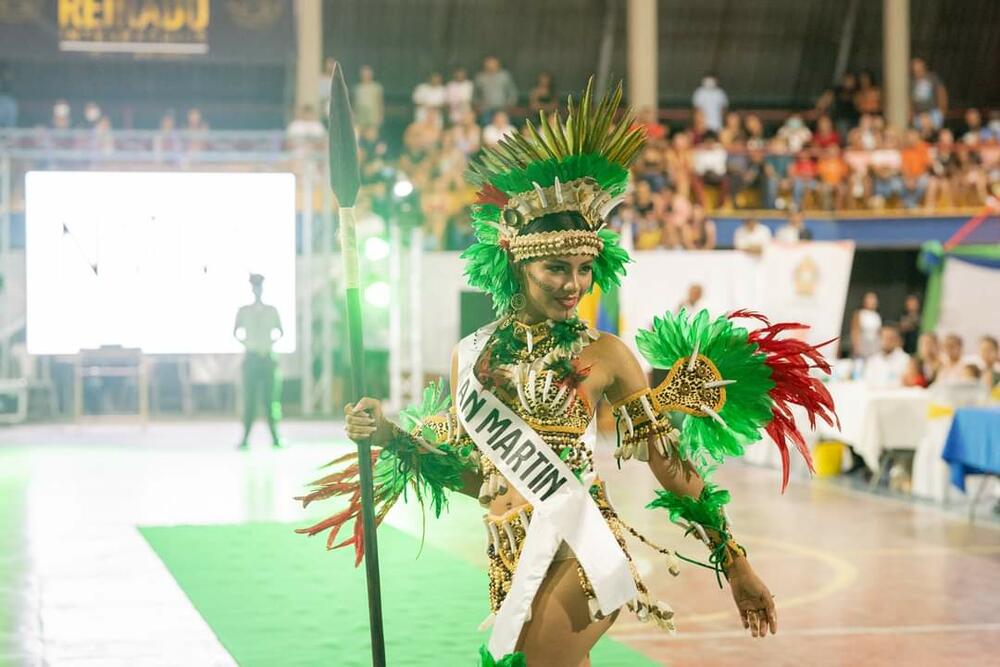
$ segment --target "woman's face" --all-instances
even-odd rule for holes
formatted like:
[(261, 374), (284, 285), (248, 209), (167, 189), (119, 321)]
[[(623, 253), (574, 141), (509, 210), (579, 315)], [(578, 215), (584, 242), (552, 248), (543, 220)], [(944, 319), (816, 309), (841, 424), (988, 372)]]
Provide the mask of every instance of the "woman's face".
[(862, 304), (864, 309), (873, 310), (877, 310), (878, 306), (878, 299), (876, 294), (872, 292), (867, 292), (864, 296)]
[(594, 257), (582, 255), (568, 255), (542, 258), (525, 263), (521, 271), (523, 289), (526, 299), (526, 313), (534, 322), (549, 319), (558, 321), (567, 319), (574, 316), (576, 307), (583, 295), (588, 292), (593, 282), (592, 266)]

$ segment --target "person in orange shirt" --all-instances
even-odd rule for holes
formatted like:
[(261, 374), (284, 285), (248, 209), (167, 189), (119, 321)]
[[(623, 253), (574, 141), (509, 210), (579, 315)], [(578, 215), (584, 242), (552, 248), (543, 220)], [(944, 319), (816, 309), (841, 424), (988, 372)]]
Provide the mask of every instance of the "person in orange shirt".
[(847, 180), (850, 170), (846, 162), (842, 159), (839, 145), (834, 144), (827, 147), (818, 161), (817, 168), (819, 179), (819, 194), (825, 209), (839, 209), (843, 208)]
[(918, 130), (912, 129), (906, 133), (906, 139), (901, 154), (901, 169), (903, 180), (901, 199), (904, 207), (908, 209), (917, 207), (923, 203), (930, 179), (929, 173), (931, 168), (932, 160), (929, 146), (921, 138)]

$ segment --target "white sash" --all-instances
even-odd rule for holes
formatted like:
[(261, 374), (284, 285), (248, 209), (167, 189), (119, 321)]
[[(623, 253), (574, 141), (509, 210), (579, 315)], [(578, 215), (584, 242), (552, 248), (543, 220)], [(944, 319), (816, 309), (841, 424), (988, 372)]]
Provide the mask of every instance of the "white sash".
[(534, 507), (510, 590), (497, 614), (488, 647), (492, 655), (498, 659), (513, 651), (534, 597), (561, 542), (566, 541), (591, 582), (602, 614), (608, 615), (639, 596), (625, 555), (589, 493), (560, 458), (527, 423), (478, 382), (473, 371), (474, 364), (497, 324), (493, 323), (462, 340), (459, 345), (459, 367), (456, 411), (460, 422), (479, 450)]

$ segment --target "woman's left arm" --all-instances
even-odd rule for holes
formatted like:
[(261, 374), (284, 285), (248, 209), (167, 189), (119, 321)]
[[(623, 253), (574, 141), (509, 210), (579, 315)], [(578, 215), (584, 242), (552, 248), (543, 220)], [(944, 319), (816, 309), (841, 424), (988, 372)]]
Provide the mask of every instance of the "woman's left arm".
[[(721, 566), (730, 587), (744, 626), (755, 637), (764, 637), (769, 629), (772, 635), (777, 631), (777, 618), (772, 596), (766, 586), (752, 569), (742, 548), (735, 544), (730, 535), (706, 526), (704, 530), (711, 545), (726, 545)], [(649, 427), (648, 441), (635, 456), (641, 460), (647, 460), (651, 471), (664, 489), (677, 497), (695, 503), (701, 496), (707, 486), (693, 464), (682, 457), (676, 441), (676, 430), (665, 438), (664, 428), (668, 428)], [(640, 400), (649, 389), (646, 376), (633, 353), (619, 338), (603, 333), (601, 337), (609, 367), (613, 370), (604, 393), (612, 405), (627, 405), (630, 399)]]

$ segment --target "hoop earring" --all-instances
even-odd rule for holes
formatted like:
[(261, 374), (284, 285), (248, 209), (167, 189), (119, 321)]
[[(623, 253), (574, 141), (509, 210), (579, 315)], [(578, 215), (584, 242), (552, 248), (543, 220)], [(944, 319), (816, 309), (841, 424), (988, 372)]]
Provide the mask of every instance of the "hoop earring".
[(510, 306), (513, 311), (523, 311), (526, 307), (526, 298), (522, 292), (516, 292), (511, 298)]

